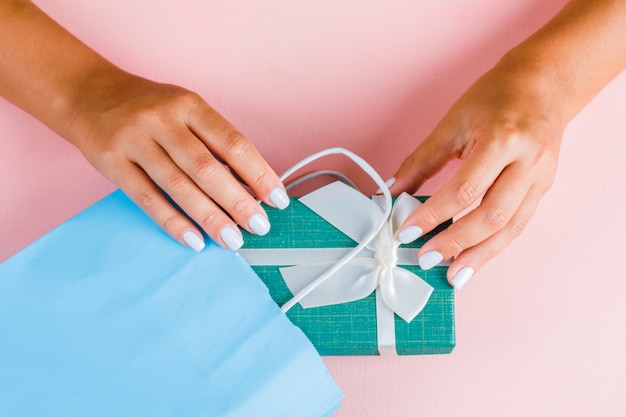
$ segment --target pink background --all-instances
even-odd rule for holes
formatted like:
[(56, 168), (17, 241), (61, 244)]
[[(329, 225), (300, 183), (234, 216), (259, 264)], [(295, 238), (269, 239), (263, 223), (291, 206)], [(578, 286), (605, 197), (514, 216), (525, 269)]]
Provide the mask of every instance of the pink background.
[[(344, 146), (367, 158), (384, 176), (391, 176), (399, 163), (426, 135), (459, 95), (506, 51), (542, 25), (564, 4), (564, 0), (391, 1), (341, 0), (322, 2), (286, 1), (117, 0), (78, 2), (39, 0), (41, 7), (99, 52), (126, 69), (157, 80), (179, 84), (196, 91), (248, 135), (279, 173), (303, 156), (327, 146)], [(556, 184), (543, 201), (529, 228), (507, 251), (489, 264), (457, 296), (457, 348), (448, 356), (384, 358), (325, 358), (325, 362), (347, 395), (339, 416), (626, 416), (626, 272), (620, 261), (624, 260), (626, 163), (626, 76), (622, 75), (607, 87), (571, 124), (566, 132)], [(0, 199), (0, 262), (115, 188), (84, 161), (80, 153), (23, 112), (0, 99)], [(451, 168), (427, 184), (422, 192), (433, 193), (453, 172)]]

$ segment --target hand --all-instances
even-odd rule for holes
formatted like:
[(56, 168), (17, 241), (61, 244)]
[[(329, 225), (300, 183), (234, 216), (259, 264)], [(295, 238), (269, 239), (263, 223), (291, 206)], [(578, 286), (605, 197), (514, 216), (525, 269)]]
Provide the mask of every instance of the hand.
[(76, 114), (67, 132), (67, 137), (78, 146), (92, 165), (118, 185), (161, 227), (175, 239), (198, 251), (204, 247), (204, 240), (199, 229), (167, 200), (161, 189), (198, 225), (220, 245), (235, 250), (242, 246), (243, 240), (236, 223), (249, 231), (261, 235), (266, 234), (270, 227), (266, 213), (253, 197), (231, 173), (228, 166), (243, 180), (258, 197), (266, 203), (282, 209), (289, 205), (289, 199), (278, 177), (244, 136), (197, 95), (177, 86), (156, 83), (116, 70), (93, 80), (83, 91), (89, 92), (75, 104)]
[(396, 174), (391, 192), (415, 191), (453, 158), (466, 159), (450, 181), (406, 219), (398, 236), (402, 242), (408, 242), (461, 212), (483, 196), (479, 206), (425, 244), (418, 254), (421, 268), (431, 268), (442, 260), (456, 256), (448, 271), (448, 279), (455, 288), (460, 289), (477, 270), (499, 253), (521, 233), (533, 214), (540, 199), (550, 187), (554, 178), (562, 135), (567, 123), (611, 80), (626, 68), (626, 1), (571, 0), (549, 23), (505, 55), (497, 65), (474, 84), (459, 100), (421, 145), (405, 160)]
[(395, 183), (390, 187), (393, 194), (405, 191), (412, 193), (453, 159), (460, 158), (465, 160), (449, 182), (409, 216), (402, 226), (399, 237), (404, 244), (410, 242), (466, 209), (483, 196), (479, 206), (426, 243), (418, 253), (420, 265), (424, 269), (431, 268), (443, 260), (456, 256), (448, 270), (448, 281), (459, 290), (479, 268), (498, 254), (522, 232), (533, 214), (541, 198), (553, 184), (561, 139), (566, 124), (559, 110), (559, 104), (553, 97), (565, 97), (558, 83), (551, 83), (520, 66), (501, 63), (475, 83), (453, 106), (434, 130), (403, 163), (395, 175)]

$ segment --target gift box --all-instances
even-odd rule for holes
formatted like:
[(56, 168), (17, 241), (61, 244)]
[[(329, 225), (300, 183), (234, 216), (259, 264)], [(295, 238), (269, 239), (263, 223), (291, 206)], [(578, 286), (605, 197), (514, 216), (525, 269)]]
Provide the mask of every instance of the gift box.
[[(280, 211), (270, 207), (265, 207), (271, 223), (271, 230), (268, 235), (260, 237), (244, 232), (245, 248), (240, 251), (268, 288), (271, 296), (280, 306), (284, 304), (294, 296), (287, 286), (281, 273), (281, 268), (299, 263), (318, 263), (318, 248), (331, 248), (339, 253), (336, 258), (345, 252), (345, 248), (354, 248), (358, 243), (313, 211), (298, 198), (291, 198), (291, 203), (287, 209)], [(448, 284), (446, 277), (447, 265), (441, 265), (424, 272), (417, 264), (417, 250), (429, 239), (450, 224), (446, 223), (408, 245), (400, 245), (400, 250), (411, 265), (402, 265), (403, 259), (398, 260), (398, 267), (414, 273), (432, 287), (432, 292), (426, 304), (418, 315), (409, 322), (397, 315), (393, 317), (391, 325), (395, 330), (395, 350), (399, 355), (442, 354), (451, 352), (455, 345), (454, 289)], [(363, 298), (355, 301), (304, 309), (299, 303), (286, 312), (287, 317), (305, 333), (321, 355), (379, 355), (380, 333), (377, 312), (380, 308), (380, 295), (378, 290)], [(334, 199), (335, 208), (344, 207), (342, 195), (350, 193), (352, 189), (340, 183), (328, 185), (327, 195)], [(283, 256), (278, 255), (277, 264), (266, 265), (265, 257), (274, 257), (271, 252), (288, 252), (292, 249), (303, 249), (296, 261), (287, 253)], [(340, 268), (331, 279), (342, 279)], [(425, 201), (425, 197), (417, 197), (421, 201)]]
[(209, 240), (203, 252), (196, 253), (170, 238), (121, 192), (117, 191), (63, 224), (0, 265), (0, 416), (24, 417), (39, 416), (218, 416), (222, 417), (281, 416), (320, 417), (329, 415), (338, 408), (342, 395), (310, 342), (280, 311), (254, 273), (235, 252), (221, 248)]

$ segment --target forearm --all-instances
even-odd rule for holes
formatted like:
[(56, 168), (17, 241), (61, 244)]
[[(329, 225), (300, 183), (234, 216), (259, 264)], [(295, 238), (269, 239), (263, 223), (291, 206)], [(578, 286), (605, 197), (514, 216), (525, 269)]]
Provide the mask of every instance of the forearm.
[[(236, 224), (261, 236), (269, 231), (270, 226), (263, 208), (223, 164), (235, 171), (256, 196), (266, 203), (282, 209), (289, 205), (289, 199), (278, 177), (246, 138), (198, 95), (178, 86), (154, 82), (128, 73), (114, 66), (82, 43), (27, 0), (0, 0), (0, 94), (33, 115), (79, 148), (91, 164), (117, 184), (158, 224), (176, 240), (198, 251), (205, 246), (200, 228), (224, 247), (236, 250), (244, 243)], [(163, 192), (185, 211), (185, 216), (169, 202)]]
[(99, 79), (111, 80), (111, 76), (101, 77), (104, 73), (113, 74), (122, 72), (81, 42), (50, 18), (29, 0), (0, 0), (0, 94), (38, 119), (62, 136), (69, 139), (68, 128), (75, 116), (81, 96), (88, 94), (89, 86)]
[[(511, 74), (512, 79), (519, 76), (519, 83), (529, 82), (526, 86), (540, 89), (536, 93), (547, 98), (552, 106), (558, 106), (558, 116), (565, 125), (607, 84), (622, 71), (626, 68), (626, 0), (572, 0), (550, 22), (528, 39), (505, 55), (496, 67), (505, 67)], [(516, 86), (524, 89), (523, 84)]]
[[(626, 0), (572, 0), (563, 10), (535, 34), (505, 55), (496, 65), (468, 89), (430, 134), (403, 163), (393, 178), (392, 192), (415, 191), (454, 158), (465, 159), (450, 181), (410, 215), (401, 227), (399, 238), (405, 244), (432, 230), (444, 221), (465, 212), (455, 223), (424, 244), (418, 255), (421, 269), (429, 269), (443, 260), (453, 258), (448, 270), (449, 282), (458, 289), (462, 287), (478, 269), (499, 253), (521, 233), (554, 180), (562, 136), (566, 125), (598, 92), (626, 67)], [(469, 209), (478, 199), (480, 203), (474, 210)]]

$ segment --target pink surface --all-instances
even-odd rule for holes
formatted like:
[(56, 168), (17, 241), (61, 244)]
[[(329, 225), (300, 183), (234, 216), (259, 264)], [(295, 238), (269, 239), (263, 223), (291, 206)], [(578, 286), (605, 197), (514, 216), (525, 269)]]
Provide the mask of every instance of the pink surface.
[[(401, 161), (432, 128), (455, 99), (505, 52), (545, 22), (564, 4), (565, 0), (386, 2), (343, 0), (329, 2), (255, 1), (208, 2), (199, 0), (170, 1), (118, 0), (80, 2), (42, 0), (37, 3), (65, 26), (116, 64), (147, 77), (179, 84), (198, 92), (249, 136), (278, 172), (309, 153), (330, 146), (345, 146), (366, 158), (385, 176), (390, 176)], [(564, 142), (556, 184), (544, 200), (528, 229), (507, 251), (488, 265), (457, 296), (457, 349), (449, 356), (382, 358), (326, 358), (327, 365), (347, 395), (339, 416), (611, 416), (626, 415), (626, 309), (622, 298), (626, 291), (626, 274), (622, 265), (625, 232), (626, 146), (626, 76), (622, 75), (606, 88), (569, 126)], [(0, 199), (0, 261), (116, 188), (85, 162), (80, 153), (23, 112), (0, 100)], [(453, 171), (447, 170), (424, 187), (425, 194), (437, 190)]]

